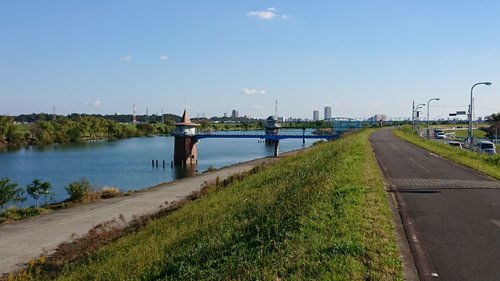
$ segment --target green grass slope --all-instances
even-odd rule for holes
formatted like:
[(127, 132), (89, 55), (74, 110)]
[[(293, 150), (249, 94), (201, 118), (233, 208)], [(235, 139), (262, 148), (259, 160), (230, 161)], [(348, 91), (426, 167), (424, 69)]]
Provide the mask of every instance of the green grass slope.
[(284, 159), (276, 164), (218, 191), (212, 192), (165, 217), (154, 220), (141, 231), (120, 239), (101, 250), (84, 264), (68, 265), (57, 280), (402, 280), (402, 268), (382, 179), (368, 140), (371, 131), (362, 131), (335, 141), (318, 145), (303, 153)]

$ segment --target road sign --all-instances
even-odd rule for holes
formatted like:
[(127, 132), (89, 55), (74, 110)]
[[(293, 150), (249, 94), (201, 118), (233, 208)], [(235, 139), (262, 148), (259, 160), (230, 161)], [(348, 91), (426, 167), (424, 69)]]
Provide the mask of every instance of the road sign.
[(457, 111), (456, 114), (459, 115), (466, 115), (466, 111)]
[(457, 116), (457, 114), (455, 113), (449, 113), (449, 116)]

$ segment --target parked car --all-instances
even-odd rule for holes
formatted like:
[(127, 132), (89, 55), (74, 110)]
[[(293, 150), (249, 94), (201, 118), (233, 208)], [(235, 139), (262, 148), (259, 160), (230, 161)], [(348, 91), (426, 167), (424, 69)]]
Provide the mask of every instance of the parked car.
[(442, 132), (438, 132), (435, 136), (436, 139), (445, 139), (446, 137), (446, 135)]
[(477, 150), (481, 153), (496, 154), (496, 148), (494, 143), (490, 141), (480, 141), (477, 145)]
[(434, 128), (434, 135), (437, 139), (437, 135), (440, 133), (443, 133), (444, 135), (444, 131), (441, 129), (436, 128), (435, 130)]
[(458, 141), (448, 141), (445, 143), (451, 146), (456, 147), (463, 148), (461, 143)]

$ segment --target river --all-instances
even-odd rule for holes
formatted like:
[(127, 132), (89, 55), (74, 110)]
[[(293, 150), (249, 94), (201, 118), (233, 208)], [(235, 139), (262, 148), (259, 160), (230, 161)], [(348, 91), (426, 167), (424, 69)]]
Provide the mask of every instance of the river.
[[(35, 146), (12, 151), (0, 151), (0, 178), (7, 177), (23, 187), (37, 179), (51, 183), (55, 201), (61, 201), (66, 199), (68, 195), (64, 187), (70, 183), (84, 178), (90, 182), (93, 187), (100, 188), (104, 186), (118, 187), (121, 191), (136, 190), (142, 189), (183, 177), (190, 172), (178, 167), (171, 168), (170, 163), (173, 158), (174, 137), (163, 137), (135, 138), (112, 141), (89, 142), (78, 144), (59, 144), (47, 146)], [(191, 172), (200, 173), (210, 168), (218, 168), (262, 157), (273, 156), (273, 146), (264, 144), (256, 139), (202, 139), (197, 143), (198, 157), (198, 164)], [(280, 142), (280, 153), (310, 146), (315, 140), (306, 140), (306, 144), (302, 144), (302, 139), (285, 139)], [(302, 134), (302, 130), (283, 130), (283, 134)], [(258, 134), (263, 131), (246, 131), (233, 133)], [(159, 160), (159, 167), (152, 167), (151, 160)], [(24, 206), (35, 203), (29, 200), (18, 205)], [(163, 160), (165, 160), (165, 168), (162, 167)], [(309, 129), (306, 134), (312, 133)]]

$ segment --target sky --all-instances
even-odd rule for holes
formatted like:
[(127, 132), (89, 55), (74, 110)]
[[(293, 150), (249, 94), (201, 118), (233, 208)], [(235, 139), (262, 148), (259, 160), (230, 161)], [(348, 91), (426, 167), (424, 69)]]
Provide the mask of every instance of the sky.
[(449, 113), (467, 110), (472, 84), (490, 80), (491, 86), (480, 85), (474, 88), (474, 113), (478, 117), (500, 112), (500, 0), (422, 0), (418, 1), (402, 0), (252, 1), (84, 0), (2, 0), (0, 6), (0, 114), (12, 115), (55, 111), (59, 114), (82, 113), (98, 114), (131, 113), (134, 103), (138, 114), (171, 113), (180, 115), (186, 106), (192, 116), (221, 116), (235, 109), (242, 115), (261, 118), (274, 114), (275, 101), (278, 100), (278, 114), (283, 117), (312, 118), (313, 111), (332, 106), (332, 116), (360, 118), (381, 114), (394, 118), (410, 118), (413, 102), (424, 103), (437, 96), (440, 100), (431, 102), (430, 119), (447, 118)]

